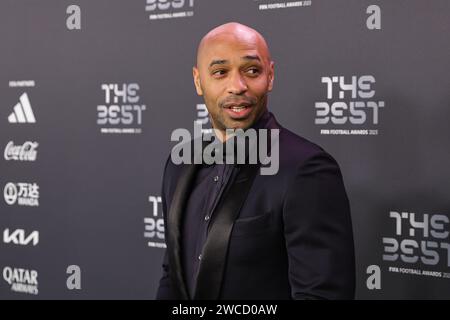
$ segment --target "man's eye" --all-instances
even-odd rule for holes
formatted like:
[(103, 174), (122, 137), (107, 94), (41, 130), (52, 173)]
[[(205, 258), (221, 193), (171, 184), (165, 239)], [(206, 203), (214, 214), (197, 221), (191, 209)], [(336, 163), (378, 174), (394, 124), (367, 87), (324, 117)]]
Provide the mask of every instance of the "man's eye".
[(226, 72), (226, 70), (217, 70), (212, 72), (213, 76), (221, 76), (225, 74)]
[(252, 75), (256, 75), (260, 73), (259, 69), (257, 68), (251, 68), (247, 70), (247, 74), (248, 73)]

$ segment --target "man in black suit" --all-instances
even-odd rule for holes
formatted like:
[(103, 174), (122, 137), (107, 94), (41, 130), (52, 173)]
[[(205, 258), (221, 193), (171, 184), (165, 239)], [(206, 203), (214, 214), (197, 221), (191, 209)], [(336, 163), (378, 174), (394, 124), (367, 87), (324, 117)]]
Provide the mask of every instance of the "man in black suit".
[(224, 144), (229, 140), (226, 129), (254, 129), (279, 130), (277, 156), (278, 166), (276, 174), (262, 176), (257, 165), (245, 164), (175, 164), (169, 157), (164, 172), (162, 198), (167, 248), (163, 263), (163, 272), (156, 299), (350, 299), (354, 298), (355, 276), (353, 234), (349, 204), (339, 166), (335, 160), (320, 147), (282, 127), (267, 109), (267, 95), (273, 89), (274, 67), (265, 39), (255, 30), (237, 23), (228, 23), (211, 30), (201, 41), (198, 49), (197, 64), (193, 69), (194, 82), (198, 94), (203, 96), (209, 113), (215, 136)]

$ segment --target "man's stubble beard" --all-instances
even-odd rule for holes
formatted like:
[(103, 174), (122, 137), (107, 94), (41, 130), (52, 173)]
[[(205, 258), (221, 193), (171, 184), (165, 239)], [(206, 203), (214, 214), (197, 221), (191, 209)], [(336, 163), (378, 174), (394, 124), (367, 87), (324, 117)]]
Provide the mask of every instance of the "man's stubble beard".
[[(219, 109), (216, 115), (210, 112), (209, 115), (212, 126), (215, 129), (224, 132), (228, 129), (234, 130), (235, 129), (241, 129), (246, 130), (251, 127), (256, 123), (267, 108), (268, 93), (266, 93), (261, 100), (260, 106), (253, 105), (252, 108), (257, 108), (258, 110), (253, 120), (244, 127), (237, 127), (227, 126), (225, 123), (225, 118), (224, 112), (220, 106), (215, 106)], [(255, 113), (255, 110), (251, 111)]]

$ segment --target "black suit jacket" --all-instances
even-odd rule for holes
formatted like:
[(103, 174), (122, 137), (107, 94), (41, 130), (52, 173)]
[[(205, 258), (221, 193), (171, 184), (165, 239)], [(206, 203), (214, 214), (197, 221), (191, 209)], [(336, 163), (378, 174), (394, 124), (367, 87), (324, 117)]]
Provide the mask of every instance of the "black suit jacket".
[[(205, 247), (197, 280), (196, 293), (193, 298), (188, 295), (181, 266), (180, 253), (180, 226), (184, 207), (198, 165), (174, 165), (169, 159), (166, 164), (163, 181), (162, 199), (167, 247), (163, 263), (163, 273), (157, 293), (157, 299), (350, 299), (354, 298), (355, 280), (354, 247), (349, 204), (339, 166), (335, 160), (320, 147), (280, 126), (271, 113), (266, 128), (280, 128), (279, 142), (280, 164), (277, 175), (261, 175), (258, 171), (243, 202), (239, 205), (239, 194), (233, 193), (241, 183), (251, 176), (252, 170), (248, 170), (229, 184), (213, 216), (225, 215), (233, 211), (238, 217), (218, 222), (212, 221), (215, 235), (207, 234), (213, 239)], [(221, 255), (217, 246), (225, 250)]]

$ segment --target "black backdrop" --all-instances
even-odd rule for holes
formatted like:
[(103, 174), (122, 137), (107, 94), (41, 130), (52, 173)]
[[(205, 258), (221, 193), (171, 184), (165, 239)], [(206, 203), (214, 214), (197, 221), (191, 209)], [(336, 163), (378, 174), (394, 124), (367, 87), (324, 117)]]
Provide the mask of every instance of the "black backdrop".
[(0, 299), (68, 298), (154, 299), (164, 247), (160, 191), (163, 164), (171, 149), (170, 134), (176, 128), (193, 128), (193, 121), (207, 122), (202, 99), (195, 94), (191, 72), (199, 39), (210, 29), (225, 22), (236, 21), (252, 26), (265, 36), (271, 48), (276, 70), (275, 86), (269, 101), (269, 108), (284, 126), (317, 143), (330, 152), (340, 163), (351, 202), (357, 261), (357, 298), (367, 299), (418, 298), (450, 298), (449, 189), (450, 184), (449, 149), (450, 89), (450, 2), (446, 0), (420, 1), (313, 0), (308, 1), (253, 0), (144, 0), (122, 1), (2, 0), (0, 4), (0, 146), (4, 152), (0, 162), (0, 184), (4, 198), (0, 202)]

